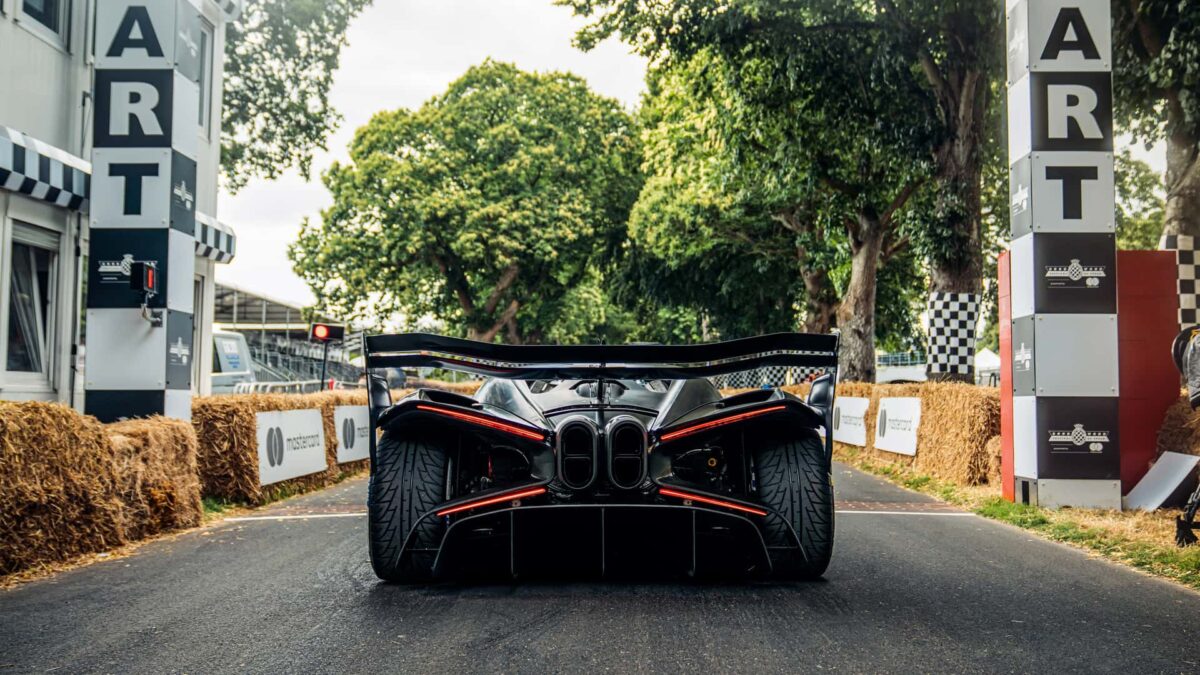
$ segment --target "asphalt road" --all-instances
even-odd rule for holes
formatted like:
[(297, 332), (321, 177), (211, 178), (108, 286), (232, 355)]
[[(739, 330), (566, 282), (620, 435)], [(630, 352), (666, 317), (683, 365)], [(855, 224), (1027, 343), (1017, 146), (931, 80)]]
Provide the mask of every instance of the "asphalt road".
[(836, 471), (839, 506), (835, 559), (823, 582), (800, 584), (740, 583), (723, 585), (578, 583), (405, 587), (378, 584), (367, 561), (363, 480), (278, 505), (261, 513), (290, 517), (231, 521), (146, 546), (130, 558), (111, 560), (0, 593), (0, 672), (464, 672), (619, 671), (1068, 672), (1200, 672), (1200, 595), (978, 517), (949, 512), (943, 505), (839, 466)]

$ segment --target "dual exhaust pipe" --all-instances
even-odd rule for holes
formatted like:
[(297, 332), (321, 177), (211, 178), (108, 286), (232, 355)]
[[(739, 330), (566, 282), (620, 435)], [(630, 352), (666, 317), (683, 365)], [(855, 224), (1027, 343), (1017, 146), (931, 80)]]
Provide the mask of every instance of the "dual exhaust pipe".
[(582, 490), (594, 485), (599, 473), (602, 437), (606, 451), (604, 462), (608, 480), (616, 489), (635, 489), (643, 482), (646, 471), (645, 451), (647, 444), (646, 429), (637, 419), (629, 416), (618, 416), (607, 424), (602, 435), (594, 421), (581, 415), (565, 419), (558, 427), (558, 471), (561, 481), (571, 490)]

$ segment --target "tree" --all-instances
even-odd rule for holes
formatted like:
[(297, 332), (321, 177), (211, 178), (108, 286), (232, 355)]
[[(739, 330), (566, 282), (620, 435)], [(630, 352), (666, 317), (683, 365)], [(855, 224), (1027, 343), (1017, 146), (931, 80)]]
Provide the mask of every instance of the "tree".
[(236, 192), (252, 177), (275, 178), (288, 168), (295, 167), (308, 179), (314, 150), (325, 149), (325, 140), (341, 119), (331, 107), (328, 96), (350, 21), (372, 0), (248, 0), (239, 20), (227, 26), (222, 107), (221, 162), (226, 185)]
[(1200, 236), (1200, 3), (1176, 0), (1114, 0), (1112, 4), (1114, 25), (1114, 102), (1118, 120), (1139, 140), (1148, 143), (1166, 140), (1165, 207), (1163, 233)]
[(508, 342), (577, 341), (604, 327), (607, 312), (601, 266), (605, 254), (625, 238), (624, 224), (641, 182), (637, 167), (639, 149), (631, 118), (615, 101), (593, 94), (579, 77), (562, 73), (526, 73), (511, 65), (488, 61), (472, 69), (419, 109), (379, 113), (355, 134), (348, 165), (335, 164), (323, 178), (335, 201), (318, 223), (306, 223), (290, 252), (298, 273), (311, 285), (320, 305), (348, 318), (399, 314), (409, 325), (428, 315), (442, 320), (450, 331), (488, 342), (501, 337)]
[[(943, 133), (926, 136), (925, 152), (933, 164), (935, 207), (926, 226), (925, 249), (930, 265), (930, 288), (932, 292), (980, 293), (982, 271), (981, 196), (982, 152), (991, 88), (1001, 68), (1003, 5), (993, 0), (695, 0), (666, 0), (654, 4), (621, 0), (557, 0), (593, 22), (576, 36), (580, 46), (587, 49), (608, 36), (618, 35), (644, 53), (661, 61), (682, 60), (702, 48), (715, 47), (727, 54), (736, 54), (749, 46), (766, 46), (789, 62), (817, 36), (843, 45), (842, 53), (850, 62), (856, 49), (871, 48), (876, 60), (916, 73), (934, 104), (928, 111)], [(846, 82), (848, 65), (832, 61), (825, 70), (792, 71), (793, 78), (826, 80), (831, 87)], [(884, 98), (886, 81), (870, 80), (868, 93)], [(836, 130), (840, 112), (830, 99), (827, 121)]]
[[(763, 45), (748, 46), (734, 55), (704, 48), (685, 61), (675, 60), (651, 74), (651, 87), (644, 109), (647, 183), (631, 218), (630, 236), (668, 269), (700, 269), (725, 259), (748, 286), (732, 293), (728, 284), (712, 291), (701, 281), (683, 290), (703, 294), (710, 306), (726, 298), (737, 298), (731, 309), (745, 317), (753, 307), (763, 321), (793, 320), (799, 304), (801, 324), (808, 330), (827, 331), (836, 324), (844, 337), (839, 375), (847, 379), (874, 379), (877, 287), (881, 267), (909, 245), (906, 204), (929, 174), (929, 162), (923, 153), (930, 115), (907, 73), (880, 59), (869, 39), (847, 44), (814, 34), (784, 56)], [(801, 78), (800, 73), (829, 71), (836, 63), (843, 78)], [(722, 280), (722, 276), (700, 275), (703, 280)], [(774, 270), (783, 262), (789, 265), (782, 273)], [(756, 272), (770, 275), (758, 283)]]
[(1162, 178), (1144, 162), (1133, 158), (1128, 149), (1115, 154), (1116, 221), (1117, 248), (1125, 250), (1153, 250), (1157, 248), (1164, 224), (1164, 200), (1162, 196)]

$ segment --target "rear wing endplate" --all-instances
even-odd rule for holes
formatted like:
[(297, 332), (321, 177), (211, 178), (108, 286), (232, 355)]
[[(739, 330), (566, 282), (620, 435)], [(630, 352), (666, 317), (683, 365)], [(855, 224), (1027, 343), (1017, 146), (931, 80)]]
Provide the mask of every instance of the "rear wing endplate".
[(422, 333), (363, 335), (364, 358), (367, 369), (390, 367), (412, 368), (431, 367), (462, 371), (490, 377), (518, 379), (682, 379), (706, 377), (770, 366), (834, 369), (837, 364), (838, 338), (836, 334), (781, 333), (720, 342), (673, 346), (649, 344), (617, 345), (515, 345), (495, 344)]

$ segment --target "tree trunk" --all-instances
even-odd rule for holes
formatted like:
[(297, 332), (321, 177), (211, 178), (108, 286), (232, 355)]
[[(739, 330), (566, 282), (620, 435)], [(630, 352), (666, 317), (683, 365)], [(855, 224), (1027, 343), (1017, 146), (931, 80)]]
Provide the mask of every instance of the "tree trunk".
[[(974, 318), (978, 319), (978, 303), (981, 297), (982, 283), (981, 183), (982, 165), (980, 146), (982, 135), (983, 107), (986, 103), (986, 85), (971, 98), (963, 97), (958, 106), (952, 127), (952, 136), (937, 152), (936, 236), (938, 240), (930, 259), (930, 293), (972, 294), (976, 303)], [(966, 372), (934, 372), (934, 353), (951, 347), (931, 336), (930, 355), (927, 365), (927, 376), (929, 380), (974, 382), (973, 358), (966, 366)], [(974, 353), (974, 327), (972, 323), (970, 354)], [(971, 81), (969, 75), (963, 78)]]
[(1167, 192), (1163, 235), (1186, 235), (1200, 238), (1200, 164), (1197, 160), (1198, 154), (1197, 141), (1188, 134), (1180, 132), (1167, 136), (1165, 187)]
[(833, 329), (838, 303), (835, 291), (829, 278), (826, 270), (808, 268), (801, 271), (805, 287), (804, 319), (801, 324), (801, 328), (804, 332), (815, 333), (828, 333)]
[(859, 214), (856, 230), (851, 236), (852, 262), (850, 279), (837, 312), (837, 319), (841, 334), (839, 362), (839, 380), (846, 381), (874, 382), (876, 361), (875, 350), (875, 324), (877, 273), (885, 232), (877, 217), (870, 214)]

